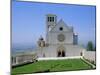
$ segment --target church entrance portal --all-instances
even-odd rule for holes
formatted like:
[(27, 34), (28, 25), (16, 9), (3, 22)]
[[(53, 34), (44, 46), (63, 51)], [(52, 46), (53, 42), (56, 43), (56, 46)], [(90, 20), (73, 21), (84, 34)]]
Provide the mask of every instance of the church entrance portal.
[(57, 57), (65, 57), (65, 54), (64, 47), (59, 47), (57, 53)]
[(60, 57), (65, 57), (65, 51), (58, 51), (58, 52), (57, 56)]

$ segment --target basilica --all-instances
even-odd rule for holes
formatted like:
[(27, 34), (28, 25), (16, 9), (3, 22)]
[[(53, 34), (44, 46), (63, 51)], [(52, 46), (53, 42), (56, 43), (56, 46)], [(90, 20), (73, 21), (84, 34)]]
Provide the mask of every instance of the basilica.
[(74, 28), (73, 27), (66, 24), (62, 19), (58, 21), (57, 18), (57, 16), (53, 14), (47, 14), (46, 17), (46, 33), (45, 37), (40, 36), (40, 37), (37, 42), (37, 47), (33, 50), (30, 52), (31, 51), (27, 52), (19, 52), (13, 55), (12, 56), (12, 66), (14, 66), (25, 63), (34, 62), (36, 60), (38, 60), (43, 59), (41, 60), (48, 59), (60, 59), (64, 58), (64, 59), (72, 57), (73, 58), (77, 57), (81, 58), (79, 57), (84, 57), (84, 58), (89, 60), (92, 61), (96, 62), (96, 52), (94, 51), (88, 51), (84, 48), (78, 45), (78, 33), (77, 35), (74, 31)]
[(38, 41), (38, 47), (36, 51), (36, 53), (38, 57), (63, 57), (78, 56), (82, 56), (84, 55), (84, 51), (87, 49), (84, 48), (79, 46), (78, 43), (78, 34), (77, 34), (74, 32), (74, 28), (73, 27), (66, 24), (63, 20), (64, 19), (59, 20), (58, 22), (57, 17), (55, 14), (47, 14), (46, 17), (46, 33), (45, 37), (46, 35), (45, 39), (41, 36)]

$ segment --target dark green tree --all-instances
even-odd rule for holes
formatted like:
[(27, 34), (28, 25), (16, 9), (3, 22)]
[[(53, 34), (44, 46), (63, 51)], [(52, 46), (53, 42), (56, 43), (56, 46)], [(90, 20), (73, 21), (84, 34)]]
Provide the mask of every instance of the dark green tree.
[(87, 45), (87, 51), (93, 51), (94, 50), (92, 41), (89, 41)]
[(96, 51), (96, 45), (94, 48), (94, 51)]

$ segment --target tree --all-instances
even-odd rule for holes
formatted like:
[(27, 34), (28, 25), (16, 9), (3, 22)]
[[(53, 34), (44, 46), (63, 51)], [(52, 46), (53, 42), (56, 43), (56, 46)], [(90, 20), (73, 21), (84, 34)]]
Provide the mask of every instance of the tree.
[(92, 41), (89, 41), (87, 45), (87, 51), (93, 51), (94, 50)]
[(96, 45), (94, 48), (94, 51), (96, 51)]

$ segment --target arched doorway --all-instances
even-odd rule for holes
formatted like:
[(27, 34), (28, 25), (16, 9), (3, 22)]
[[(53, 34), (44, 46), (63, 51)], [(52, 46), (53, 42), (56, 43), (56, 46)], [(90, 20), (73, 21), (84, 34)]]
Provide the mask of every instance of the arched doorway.
[(61, 51), (58, 51), (57, 56), (60, 57), (61, 55)]
[(65, 51), (62, 51), (62, 57), (65, 57)]
[(65, 52), (65, 48), (63, 46), (59, 46), (61, 47), (58, 47), (57, 53), (57, 57), (65, 57), (66, 56)]

